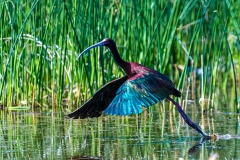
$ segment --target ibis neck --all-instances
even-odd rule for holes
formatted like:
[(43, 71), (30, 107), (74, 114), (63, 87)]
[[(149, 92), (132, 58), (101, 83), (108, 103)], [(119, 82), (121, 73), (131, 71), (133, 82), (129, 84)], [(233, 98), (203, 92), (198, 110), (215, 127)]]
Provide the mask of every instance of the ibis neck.
[(110, 48), (111, 51), (114, 58), (114, 59), (119, 66), (123, 68), (126, 73), (128, 74), (127, 71), (129, 69), (127, 69), (129, 65), (129, 63), (123, 60), (120, 56), (118, 52), (116, 47), (112, 47), (114, 48)]

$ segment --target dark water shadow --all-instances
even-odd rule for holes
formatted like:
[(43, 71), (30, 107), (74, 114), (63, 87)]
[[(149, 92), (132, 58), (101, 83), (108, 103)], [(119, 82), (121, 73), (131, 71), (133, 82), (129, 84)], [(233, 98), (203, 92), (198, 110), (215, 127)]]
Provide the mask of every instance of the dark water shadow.
[(188, 156), (190, 156), (194, 154), (202, 147), (205, 142), (210, 141), (217, 142), (215, 141), (224, 140), (239, 139), (240, 139), (240, 135), (232, 135), (228, 134), (224, 135), (218, 135), (214, 134), (210, 137), (212, 138), (204, 138), (204, 137), (200, 139), (201, 140), (188, 150)]
[(202, 146), (205, 142), (210, 140), (211, 139), (207, 139), (201, 138), (199, 142), (197, 143), (192, 147), (188, 150), (188, 155), (190, 156), (196, 153), (199, 149), (199, 148), (203, 147)]

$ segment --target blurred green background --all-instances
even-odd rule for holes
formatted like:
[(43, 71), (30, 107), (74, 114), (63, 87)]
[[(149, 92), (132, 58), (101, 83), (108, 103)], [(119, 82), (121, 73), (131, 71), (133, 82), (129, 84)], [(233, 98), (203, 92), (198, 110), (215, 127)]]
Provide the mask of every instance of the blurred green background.
[[(123, 0), (48, 0), (1, 0), (0, 5), (0, 120), (0, 150), (2, 159), (77, 159), (84, 158), (107, 159), (218, 159), (240, 159), (239, 147), (240, 119), (238, 114), (240, 105), (240, 27), (240, 0), (155, 0), (147, 1), (135, 0), (131, 1)], [(76, 62), (76, 58), (83, 49), (107, 37), (115, 39), (120, 55), (127, 61), (134, 61), (154, 69), (168, 76), (182, 92), (182, 97), (177, 100), (183, 107), (189, 117), (207, 133), (219, 135), (217, 141), (199, 142), (200, 136), (193, 130), (186, 125), (171, 103), (164, 101), (146, 110), (142, 114), (125, 117), (115, 116), (102, 116), (97, 119), (73, 120), (66, 119), (64, 115), (72, 111), (88, 100), (101, 86), (112, 80), (124, 75), (123, 70), (115, 63), (111, 54), (106, 47), (100, 47), (87, 53)]]
[[(14, 0), (12, 1), (2, 1), (0, 7), (1, 16), (0, 27), (0, 104), (3, 108), (7, 107), (11, 109), (34, 109), (38, 108), (46, 110), (60, 111), (73, 110), (89, 98), (96, 90), (109, 81), (124, 76), (123, 70), (117, 66), (108, 50), (104, 47), (92, 50), (77, 62), (76, 58), (83, 49), (107, 37), (114, 39), (121, 55), (126, 61), (134, 61), (154, 69), (170, 77), (182, 92), (183, 99), (198, 99), (210, 101), (211, 106), (215, 100), (217, 89), (221, 89), (221, 93), (232, 87), (234, 99), (231, 106), (233, 111), (237, 110), (239, 99), (237, 94), (240, 90), (239, 83), (240, 71), (239, 67), (240, 63), (240, 40), (240, 30), (239, 26), (240, 20), (238, 14), (240, 10), (240, 1), (210, 0), (205, 1), (197, 0), (184, 1), (178, 0), (173, 1), (162, 0), (142, 1), (136, 0), (130, 1), (122, 0), (69, 1), (65, 0), (43, 1), (22, 1)], [(188, 90), (195, 95), (189, 97)]]

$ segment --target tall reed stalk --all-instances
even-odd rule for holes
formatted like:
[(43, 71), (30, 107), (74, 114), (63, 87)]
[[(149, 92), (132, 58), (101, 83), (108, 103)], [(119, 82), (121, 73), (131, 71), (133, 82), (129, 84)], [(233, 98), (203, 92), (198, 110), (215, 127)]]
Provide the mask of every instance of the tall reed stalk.
[[(2, 1), (0, 7), (1, 15), (0, 28), (0, 105), (5, 107), (20, 106), (31, 106), (33, 110), (37, 107), (48, 110), (61, 111), (65, 105), (71, 110), (77, 107), (89, 98), (100, 86), (113, 79), (123, 76), (123, 72), (115, 63), (110, 53), (104, 47), (93, 50), (76, 62), (76, 58), (82, 50), (106, 37), (110, 37), (116, 41), (121, 56), (128, 61), (134, 61), (155, 69), (169, 76), (183, 93), (184, 100), (186, 86), (190, 86), (191, 90), (199, 99), (210, 102), (213, 107), (217, 88), (227, 88), (231, 83), (235, 90), (235, 98), (237, 103), (239, 88), (239, 67), (240, 61), (239, 50), (239, 36), (240, 32), (238, 15), (240, 3), (226, 0), (222, 1), (209, 0), (205, 1), (192, 0), (188, 1), (177, 0), (173, 1), (126, 1), (83, 1), (79, 2), (75, 0), (69, 1), (27, 1), (23, 1)], [(187, 99), (194, 99), (194, 97), (187, 97)], [(232, 109), (236, 111), (236, 104)]]

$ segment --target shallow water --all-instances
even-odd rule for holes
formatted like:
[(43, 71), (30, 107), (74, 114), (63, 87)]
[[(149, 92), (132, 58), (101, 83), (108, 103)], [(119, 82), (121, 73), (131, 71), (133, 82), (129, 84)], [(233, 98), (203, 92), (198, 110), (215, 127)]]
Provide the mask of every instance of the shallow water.
[(108, 116), (104, 116), (97, 118), (81, 120), (73, 120), (65, 118), (63, 114), (57, 113), (53, 114), (45, 113), (30, 113), (21, 111), (8, 113), (1, 111), (1, 121), (0, 125), (1, 129), (0, 145), (1, 151), (1, 159), (66, 159), (70, 158), (75, 159), (85, 159), (89, 158), (96, 159), (187, 159), (218, 159), (240, 159), (240, 143), (238, 135), (240, 131), (239, 126), (239, 114), (228, 112), (224, 113), (216, 111), (211, 111), (204, 115), (201, 114), (195, 110), (188, 109), (187, 113), (191, 119), (197, 123), (208, 134), (216, 134), (218, 139), (215, 141), (210, 140), (202, 142), (199, 134), (185, 124), (176, 110), (164, 112), (163, 106), (158, 104), (152, 108), (150, 112), (146, 111), (142, 114), (128, 117)]

